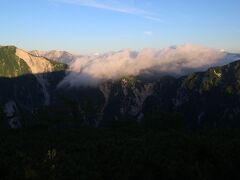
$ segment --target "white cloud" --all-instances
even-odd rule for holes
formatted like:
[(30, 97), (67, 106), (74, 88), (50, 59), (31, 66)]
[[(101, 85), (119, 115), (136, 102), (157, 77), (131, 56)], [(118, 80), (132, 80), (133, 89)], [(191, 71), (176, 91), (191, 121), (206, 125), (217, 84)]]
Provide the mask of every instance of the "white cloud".
[[(138, 16), (143, 18), (155, 21), (162, 22), (162, 19), (156, 16), (155, 14), (141, 9), (135, 8), (130, 7), (122, 5), (119, 5), (120, 3), (122, 1), (118, 1), (116, 0), (111, 2), (115, 2), (116, 3), (105, 2), (101, 2), (98, 0), (53, 0), (54, 2), (58, 2), (71, 4), (88, 7), (100, 9), (117, 12), (127, 14)], [(117, 5), (115, 4), (119, 4)]]
[(146, 36), (152, 36), (153, 34), (153, 32), (151, 31), (145, 31), (144, 34)]
[(128, 50), (128, 49), (116, 52), (108, 53), (96, 56), (86, 56), (78, 59), (73, 63), (70, 66), (68, 75), (65, 78), (60, 84), (60, 86), (64, 86), (64, 85), (72, 87), (81, 86), (96, 86), (100, 83), (107, 80), (115, 80), (121, 78), (125, 76), (134, 75), (139, 75), (146, 74), (146, 72), (151, 75), (154, 76), (161, 74), (175, 75), (179, 76), (188, 74), (197, 71), (205, 70), (211, 66), (220, 65), (233, 61), (237, 58), (235, 57), (231, 57), (226, 53), (219, 50), (207, 48), (201, 46), (191, 45), (182, 45), (159, 50), (155, 49), (144, 49), (139, 52), (132, 51)]
[(162, 22), (160, 23), (164, 22), (163, 19), (157, 17), (151, 16), (147, 16), (147, 15), (143, 17), (146, 19), (148, 19), (153, 21)]

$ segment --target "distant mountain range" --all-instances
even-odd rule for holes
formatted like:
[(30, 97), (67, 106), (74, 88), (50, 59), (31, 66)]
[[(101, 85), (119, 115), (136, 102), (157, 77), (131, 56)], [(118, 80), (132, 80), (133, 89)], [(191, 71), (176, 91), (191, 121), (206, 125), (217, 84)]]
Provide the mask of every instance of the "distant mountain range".
[[(180, 124), (185, 127), (218, 126), (232, 126), (239, 125), (240, 109), (240, 63), (238, 54), (231, 54), (217, 50), (202, 48), (196, 48), (196, 46), (185, 45), (180, 47), (173, 47), (163, 50), (146, 49), (140, 52), (126, 50), (99, 55), (76, 57), (66, 52), (60, 52), (38, 53), (37, 51), (29, 53), (12, 46), (0, 47), (0, 118), (3, 126), (8, 126), (14, 128), (42, 125), (49, 125), (57, 127), (63, 127), (70, 124), (89, 124), (95, 126), (108, 126), (115, 122), (127, 121), (150, 122), (156, 124), (174, 126)], [(171, 73), (163, 73), (159, 76), (144, 76), (150, 73), (160, 73), (159, 69), (165, 70), (170, 67)], [(126, 66), (109, 66), (109, 62), (118, 64), (123, 61)], [(180, 73), (176, 76), (173, 74), (187, 69), (186, 73)], [(135, 60), (141, 64), (141, 68), (136, 67)], [(114, 71), (126, 68), (125, 73)], [(104, 80), (105, 70), (110, 74)], [(143, 68), (144, 58), (147, 65)], [(129, 73), (130, 68), (137, 70)], [(134, 61), (131, 66), (127, 63)], [(88, 82), (94, 80), (94, 84)], [(59, 62), (68, 62), (68, 64), (61, 63)], [(90, 64), (94, 62), (99, 64)], [(192, 72), (196, 70), (201, 72)], [(101, 70), (97, 72), (93, 70)]]
[(125, 49), (118, 51), (99, 54), (82, 55), (76, 56), (66, 52), (60, 51), (41, 52), (35, 51), (33, 54), (55, 60), (59, 62), (63, 62), (69, 65), (69, 72), (62, 84), (69, 86), (96, 86), (107, 80), (117, 80), (125, 76), (143, 76), (151, 78), (158, 78), (164, 75), (169, 75), (177, 77), (190, 74), (199, 71), (205, 71), (210, 67), (217, 66), (221, 66), (234, 61), (240, 58), (240, 54), (233, 54), (225, 52), (224, 50), (207, 48), (202, 46), (189, 44), (178, 46), (174, 46), (163, 49), (154, 49), (148, 48), (138, 51), (133, 51), (129, 49)]
[(55, 50), (49, 51), (41, 51), (36, 50), (32, 51), (29, 51), (29, 53), (35, 56), (39, 57), (43, 57), (56, 61), (63, 63), (68, 64), (72, 63), (76, 58), (81, 57), (81, 56), (74, 55), (68, 52), (64, 51), (59, 51)]

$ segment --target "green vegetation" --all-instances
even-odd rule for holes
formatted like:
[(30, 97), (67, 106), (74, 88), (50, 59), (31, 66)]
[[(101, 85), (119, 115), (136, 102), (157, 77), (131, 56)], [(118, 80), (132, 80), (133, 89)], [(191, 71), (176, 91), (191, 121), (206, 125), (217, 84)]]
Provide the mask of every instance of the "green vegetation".
[(209, 91), (213, 88), (217, 87), (222, 80), (222, 75), (221, 70), (220, 68), (217, 68), (213, 69), (209, 69), (207, 72), (203, 73), (195, 73), (184, 78), (182, 83), (182, 87), (187, 89), (192, 90), (196, 89), (200, 92), (204, 92)]
[(139, 81), (135, 78), (137, 77), (132, 76), (128, 76), (123, 78), (122, 77), (121, 82), (122, 84), (127, 87), (134, 88), (138, 82)]
[(197, 80), (198, 80), (198, 76), (195, 74), (187, 76), (183, 81), (182, 86), (182, 87), (187, 89), (191, 90), (195, 88), (196, 88)]
[(61, 71), (65, 71), (67, 69), (67, 65), (63, 63), (58, 62), (51, 60), (48, 59), (48, 60), (51, 64), (53, 67), (53, 71), (56, 72)]
[[(0, 47), (0, 77), (17, 77), (22, 75), (31, 74), (31, 70), (24, 60), (21, 59), (15, 55), (16, 51), (16, 47), (12, 46), (6, 46), (4, 47)], [(67, 65), (62, 63), (57, 62), (50, 60), (48, 60), (51, 64), (53, 67), (53, 71), (56, 72), (60, 71), (64, 71), (67, 69)]]
[(221, 74), (219, 69), (218, 72), (214, 69), (210, 69), (207, 73), (205, 77), (202, 82), (202, 84), (200, 90), (201, 91), (209, 91), (210, 89), (215, 87), (220, 83), (221, 79)]
[(15, 55), (16, 49), (16, 47), (11, 46), (7, 46), (5, 47), (0, 47), (0, 77), (17, 77), (22, 75), (31, 73), (31, 71), (28, 66), (25, 62)]
[(108, 129), (95, 129), (84, 127), (77, 129), (57, 130), (27, 129), (15, 131), (0, 131), (0, 160), (1, 179), (51, 179), (60, 179), (104, 180), (108, 179), (121, 180), (144, 179), (158, 180), (159, 179), (194, 179), (198, 180), (213, 179), (238, 179), (240, 175), (239, 171), (240, 149), (240, 136), (239, 129), (220, 130), (212, 129), (208, 131), (204, 130), (193, 133), (187, 133), (182, 131), (170, 130), (160, 131), (131, 126), (127, 127)]
[[(85, 124), (94, 125), (96, 118), (100, 117), (104, 103), (104, 98), (102, 93), (94, 89), (79, 89), (75, 91), (56, 93), (55, 89), (57, 84), (64, 76), (64, 71), (68, 66), (49, 60), (57, 72), (48, 76), (54, 101), (53, 105), (41, 107), (41, 93), (34, 77), (22, 78), (11, 81), (3, 80), (2, 97), (14, 94), (14, 98), (19, 104), (19, 112), (20, 120), (24, 128), (15, 131), (0, 128), (0, 179), (44, 179), (48, 180), (75, 179), (123, 180), (142, 179), (156, 180), (161, 179), (194, 179), (198, 180), (217, 179), (238, 179), (240, 175), (239, 171), (240, 153), (240, 129), (219, 129), (215, 127), (239, 127), (239, 99), (240, 89), (240, 63), (212, 69), (206, 72), (198, 73), (178, 79), (165, 77), (156, 83), (154, 96), (148, 98), (143, 105), (149, 108), (143, 110), (145, 115), (141, 124), (136, 124), (133, 117), (123, 116), (118, 120), (111, 122), (103, 122), (102, 126), (110, 128), (90, 128)], [(105, 113), (107, 121), (115, 118), (121, 108), (131, 105), (129, 99), (135, 101), (131, 94), (126, 96), (119, 92), (122, 86), (130, 92), (143, 85), (137, 78), (130, 76), (121, 79), (118, 83), (115, 94), (113, 88), (110, 94), (109, 103), (110, 108)], [(21, 59), (15, 57), (15, 47), (0, 48), (0, 67), (9, 66), (9, 68), (0, 69), (0, 75), (7, 77), (18, 75), (14, 72), (28, 73)], [(0, 106), (0, 127), (5, 127), (3, 107)], [(40, 101), (38, 108), (31, 109), (32, 106), (25, 110), (24, 105), (34, 103)], [(171, 105), (176, 96), (177, 100), (178, 107)], [(19, 68), (22, 71), (14, 71)]]

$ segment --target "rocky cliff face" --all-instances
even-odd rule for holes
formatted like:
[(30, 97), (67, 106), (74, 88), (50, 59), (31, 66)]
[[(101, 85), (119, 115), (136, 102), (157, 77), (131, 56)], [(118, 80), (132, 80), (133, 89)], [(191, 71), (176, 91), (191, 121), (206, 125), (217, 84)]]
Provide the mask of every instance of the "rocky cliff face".
[(61, 63), (68, 64), (72, 63), (77, 57), (80, 57), (75, 55), (74, 55), (65, 51), (58, 51), (54, 50), (50, 51), (43, 51), (33, 50), (35, 51), (30, 51), (29, 53), (35, 56), (40, 57), (45, 57), (45, 58), (53, 60)]
[(0, 47), (0, 77), (5, 77), (9, 78), (14, 77), (18, 77), (22, 75), (31, 74), (38, 74), (49, 73), (64, 70), (68, 67), (64, 64), (55, 62), (51, 60), (47, 59), (43, 57), (38, 57), (30, 54), (25, 51), (20, 49), (13, 46), (4, 46)]
[(80, 102), (87, 100), (83, 98), (88, 96), (88, 101), (93, 101), (92, 106), (94, 114), (102, 116), (102, 122), (109, 121), (113, 121), (130, 119), (140, 121), (149, 115), (157, 117), (161, 119), (158, 115), (166, 112), (170, 114), (177, 113), (183, 116), (189, 126), (201, 126), (207, 124), (211, 126), (231, 124), (238, 124), (238, 119), (240, 116), (240, 64), (240, 60), (220, 67), (211, 68), (204, 72), (195, 73), (191, 75), (178, 78), (167, 76), (154, 80), (145, 80), (140, 77), (125, 77), (117, 81), (110, 81), (103, 83), (98, 87), (88, 89), (80, 88), (81, 89), (70, 93), (81, 96)]
[(237, 61), (221, 67), (211, 68), (204, 72), (194, 74), (177, 79), (173, 79), (163, 83), (161, 81), (157, 83), (157, 89), (151, 97), (147, 99), (145, 113), (154, 111), (161, 112), (165, 111), (170, 112), (181, 112), (191, 125), (195, 126), (199, 126), (207, 124), (213, 126), (231, 124), (239, 125), (240, 109), (240, 67), (240, 61)]
[(28, 122), (53, 121), (56, 125), (60, 122), (71, 122), (96, 126), (101, 126), (108, 125), (112, 122), (129, 120), (141, 122), (153, 117), (162, 120), (163, 113), (168, 115), (177, 114), (184, 118), (186, 125), (190, 127), (201, 126), (206, 124), (211, 126), (226, 125), (240, 125), (238, 120), (240, 116), (240, 60), (223, 66), (211, 68), (204, 72), (194, 73), (190, 75), (177, 78), (168, 76), (152, 79), (147, 79), (140, 76), (126, 76), (116, 80), (106, 80), (97, 86), (91, 87), (59, 87), (58, 85), (65, 76), (66, 65), (52, 61), (42, 57), (37, 57), (14, 47), (0, 47), (0, 86), (0, 108), (3, 109), (4, 118), (12, 128), (24, 127)]
[(135, 77), (125, 77), (121, 79), (121, 80), (113, 82), (104, 83), (99, 86), (101, 87), (99, 87), (105, 98), (104, 110), (103, 111), (108, 117), (109, 118), (117, 120), (119, 119), (123, 119), (128, 117), (132, 117), (138, 119), (139, 121), (142, 117), (142, 111), (145, 100), (151, 95), (153, 94), (154, 87), (154, 83), (144, 83)]
[[(51, 100), (53, 99), (52, 84), (54, 84), (53, 79), (60, 81), (56, 75), (58, 71), (64, 76), (64, 71), (67, 67), (66, 65), (49, 60), (45, 58), (33, 56), (22, 50), (12, 46), (5, 47), (0, 47), (0, 86), (1, 84), (0, 93), (0, 102), (1, 106), (3, 106), (6, 118), (6, 119), (10, 118), (9, 121), (10, 124), (10, 119), (14, 119), (14, 122), (20, 119), (19, 117), (22, 113), (26, 111), (31, 112), (35, 109), (43, 106), (47, 106), (51, 104)], [(10, 117), (8, 113), (10, 109), (14, 115)], [(21, 123), (19, 122), (15, 127), (19, 127)]]

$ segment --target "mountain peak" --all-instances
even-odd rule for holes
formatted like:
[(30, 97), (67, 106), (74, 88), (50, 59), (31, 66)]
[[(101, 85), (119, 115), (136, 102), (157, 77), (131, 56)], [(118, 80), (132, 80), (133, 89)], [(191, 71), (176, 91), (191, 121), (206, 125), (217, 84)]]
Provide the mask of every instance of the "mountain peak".
[(36, 74), (40, 73), (51, 72), (53, 71), (53, 67), (49, 61), (42, 57), (39, 57), (33, 56), (25, 51), (21, 49), (17, 48), (16, 49), (16, 56), (18, 56), (18, 57), (26, 62), (30, 68), (32, 72), (32, 73)]
[(76, 56), (66, 51), (50, 50), (52, 51), (43, 51), (33, 50), (35, 51), (30, 51), (29, 53), (35, 56), (44, 57), (52, 60), (57, 61), (61, 63), (69, 64), (74, 61), (77, 57), (78, 57), (80, 56)]

